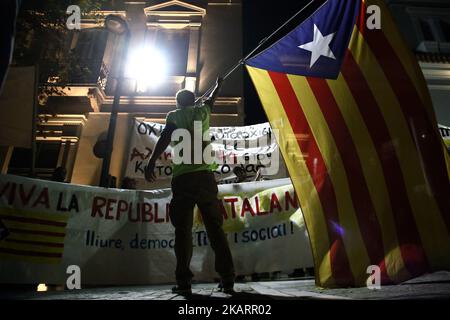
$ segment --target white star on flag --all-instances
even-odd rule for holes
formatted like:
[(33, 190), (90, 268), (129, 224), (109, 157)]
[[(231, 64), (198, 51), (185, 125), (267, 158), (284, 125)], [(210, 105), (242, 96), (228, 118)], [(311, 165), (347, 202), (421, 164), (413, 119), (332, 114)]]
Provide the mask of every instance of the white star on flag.
[(304, 44), (299, 46), (300, 49), (303, 49), (311, 52), (310, 68), (312, 68), (319, 58), (322, 56), (330, 58), (336, 60), (336, 58), (330, 48), (330, 44), (334, 37), (335, 33), (330, 34), (324, 37), (318, 27), (314, 23), (314, 38), (312, 42)]

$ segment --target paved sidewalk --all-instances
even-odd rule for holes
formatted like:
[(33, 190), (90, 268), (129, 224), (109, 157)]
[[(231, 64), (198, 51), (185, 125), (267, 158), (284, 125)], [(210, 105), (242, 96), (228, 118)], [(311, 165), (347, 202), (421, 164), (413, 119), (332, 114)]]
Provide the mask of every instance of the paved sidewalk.
[[(385, 299), (394, 300), (443, 299), (450, 299), (450, 272), (439, 272), (418, 278), (396, 286), (387, 286), (379, 290), (370, 290), (366, 288), (334, 289), (322, 289), (315, 286), (313, 280), (293, 280), (261, 282), (236, 283), (236, 294), (232, 296), (219, 292), (216, 284), (193, 284), (193, 294), (190, 300), (301, 300), (336, 300), (340, 299), (375, 300), (381, 300)], [(159, 286), (146, 286), (95, 288), (70, 291), (27, 292), (21, 291), (0, 291), (0, 299), (63, 300), (188, 300), (184, 297), (170, 292), (172, 285), (161, 285)]]

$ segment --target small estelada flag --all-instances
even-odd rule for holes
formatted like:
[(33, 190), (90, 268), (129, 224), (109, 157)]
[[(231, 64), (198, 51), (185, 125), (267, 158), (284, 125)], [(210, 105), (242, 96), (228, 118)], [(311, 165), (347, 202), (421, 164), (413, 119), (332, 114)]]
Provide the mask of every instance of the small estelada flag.
[(11, 208), (0, 208), (0, 219), (9, 234), (0, 241), (0, 257), (4, 259), (10, 259), (45, 264), (56, 264), (60, 263), (64, 252), (64, 242), (68, 217), (54, 214), (50, 214), (30, 212)]

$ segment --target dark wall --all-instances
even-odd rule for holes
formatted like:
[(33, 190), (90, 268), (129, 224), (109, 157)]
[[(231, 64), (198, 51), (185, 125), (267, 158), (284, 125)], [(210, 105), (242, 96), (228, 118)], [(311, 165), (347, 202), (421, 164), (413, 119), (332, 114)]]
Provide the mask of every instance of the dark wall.
[[(279, 0), (275, 2), (269, 2), (257, 0), (243, 0), (243, 29), (244, 53), (247, 54), (257, 47), (261, 40), (270, 35), (303, 8), (309, 1), (303, 0), (290, 1), (284, 0)], [(244, 92), (245, 102), (246, 124), (253, 124), (265, 122), (267, 119), (263, 110), (255, 89), (247, 72), (244, 72)], [(294, 28), (305, 19), (321, 4), (322, 0), (318, 0), (312, 5), (289, 24), (279, 32), (261, 48), (263, 49), (272, 44)]]

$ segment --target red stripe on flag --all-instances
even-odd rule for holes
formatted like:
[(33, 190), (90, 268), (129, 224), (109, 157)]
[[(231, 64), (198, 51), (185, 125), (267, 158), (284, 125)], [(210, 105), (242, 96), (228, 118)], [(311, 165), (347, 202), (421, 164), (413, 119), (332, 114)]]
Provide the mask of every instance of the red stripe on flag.
[[(372, 265), (385, 266), (384, 256), (385, 258), (381, 229), (364, 175), (358, 153), (351, 134), (342, 115), (338, 105), (325, 79), (313, 78), (311, 77), (307, 79), (314, 94), (334, 139), (343, 162), (349, 184), (352, 199), (362, 236)], [(392, 283), (387, 273), (386, 269), (382, 270), (382, 284), (388, 284)]]
[(60, 237), (64, 238), (66, 234), (62, 233), (54, 232), (43, 231), (33, 230), (29, 230), (13, 228), (9, 228), (8, 230), (12, 233), (25, 234), (41, 235), (45, 236), (56, 237)]
[(39, 252), (24, 250), (19, 250), (3, 248), (0, 248), (0, 253), (13, 254), (11, 255), (26, 256), (38, 257), (51, 258), (62, 258), (63, 254), (61, 253), (49, 253)]
[(360, 8), (360, 12), (358, 16), (357, 17), (355, 24), (357, 25), (359, 29), (364, 28), (366, 23), (367, 23), (366, 16), (366, 6), (362, 4)]
[(302, 153), (310, 155), (306, 159), (306, 164), (312, 178), (320, 199), (324, 212), (327, 224), (328, 233), (331, 243), (330, 254), (332, 273), (338, 286), (352, 286), (355, 282), (345, 249), (339, 224), (339, 220), (337, 202), (334, 189), (324, 161), (313, 135), (305, 115), (287, 76), (281, 73), (269, 72), (271, 78), (280, 98), (292, 128), (295, 134), (307, 135), (311, 138), (306, 144), (298, 142)]
[(54, 221), (25, 217), (21, 217), (4, 215), (0, 215), (0, 218), (3, 220), (15, 221), (27, 223), (32, 223), (40, 225), (44, 225), (60, 227), (66, 227), (67, 223), (63, 222)]
[(450, 216), (449, 212), (450, 204), (450, 186), (441, 142), (439, 134), (429, 118), (429, 115), (411, 79), (405, 69), (400, 59), (386, 38), (382, 30), (366, 30), (366, 24), (361, 24), (359, 28), (369, 46), (376, 57), (397, 97), (409, 128), (412, 138), (415, 142), (420, 154), (422, 162), (422, 167), (426, 175), (434, 197), (435, 197), (446, 225), (448, 231), (450, 234)]
[(45, 246), (55, 248), (64, 248), (64, 244), (62, 243), (54, 243), (39, 241), (18, 240), (14, 239), (10, 239), (6, 238), (4, 241), (6, 242), (22, 244), (27, 244), (34, 245)]
[(428, 262), (422, 246), (421, 241), (408, 198), (406, 188), (401, 169), (390, 134), (381, 112), (378, 107), (376, 100), (364, 76), (359, 68), (350, 51), (348, 51), (344, 60), (343, 67), (341, 71), (351, 91), (370, 134), (378, 154), (379, 159), (383, 170), (393, 212), (398, 238), (403, 259), (408, 270), (412, 276), (418, 276), (430, 270)]

